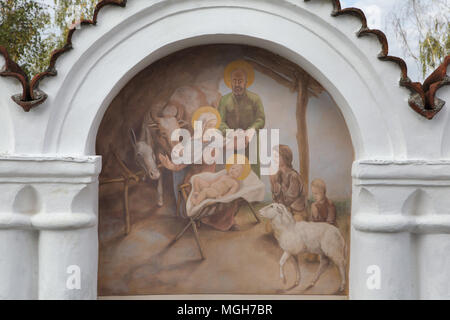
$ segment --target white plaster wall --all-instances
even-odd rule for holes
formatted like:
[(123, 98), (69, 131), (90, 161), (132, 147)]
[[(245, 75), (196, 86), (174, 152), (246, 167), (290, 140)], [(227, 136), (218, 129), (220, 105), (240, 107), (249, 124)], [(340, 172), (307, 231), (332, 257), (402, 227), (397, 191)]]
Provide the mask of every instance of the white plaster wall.
[[(0, 239), (12, 245), (1, 245), (0, 276), (15, 281), (0, 287), (0, 298), (96, 298), (97, 246), (95, 220), (97, 209), (96, 179), (99, 172), (98, 159), (86, 157), (95, 155), (95, 137), (103, 114), (113, 98), (133, 76), (157, 59), (186, 47), (209, 43), (242, 43), (262, 47), (287, 58), (301, 66), (323, 85), (341, 109), (353, 141), (357, 161), (354, 165), (352, 246), (351, 251), (350, 285), (352, 298), (450, 298), (447, 286), (438, 283), (449, 283), (448, 236), (447, 220), (450, 208), (444, 200), (448, 191), (448, 178), (450, 147), (450, 123), (448, 117), (448, 105), (430, 122), (407, 107), (408, 91), (399, 87), (400, 70), (395, 64), (379, 61), (376, 57), (381, 48), (375, 37), (356, 38), (361, 23), (354, 17), (331, 17), (332, 5), (323, 1), (265, 0), (186, 0), (180, 1), (132, 0), (125, 9), (109, 7), (101, 11), (98, 25), (75, 33), (73, 43), (75, 48), (57, 61), (58, 77), (44, 80), (40, 86), (50, 97), (45, 103), (25, 114), (9, 97), (21, 91), (17, 82), (8, 78), (0, 78), (0, 189)], [(405, 229), (402, 209), (406, 200), (404, 194), (415, 192), (418, 184), (426, 189), (433, 201), (417, 200), (431, 220), (409, 220)], [(26, 214), (14, 212), (14, 199), (19, 191), (31, 183), (37, 191), (42, 203), (38, 213)], [(65, 267), (75, 260), (86, 270), (81, 291), (69, 291), (64, 287)], [(369, 291), (365, 285), (367, 277), (366, 270), (369, 263), (379, 264), (384, 273), (382, 289)], [(75, 212), (71, 204), (84, 187), (90, 189), (84, 193), (88, 205), (82, 210), (90, 212)], [(444, 88), (437, 95), (450, 103), (450, 88)], [(14, 267), (24, 263), (37, 267), (24, 270)], [(442, 175), (430, 161), (438, 161)], [(19, 256), (18, 252), (35, 252), (26, 257)], [(392, 179), (399, 170), (403, 176)], [(436, 203), (433, 210), (430, 203)]]

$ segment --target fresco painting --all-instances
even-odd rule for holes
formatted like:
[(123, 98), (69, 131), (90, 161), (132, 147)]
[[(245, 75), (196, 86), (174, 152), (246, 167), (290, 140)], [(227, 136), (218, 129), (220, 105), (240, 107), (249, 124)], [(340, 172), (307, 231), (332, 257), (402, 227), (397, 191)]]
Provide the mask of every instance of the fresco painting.
[(100, 179), (99, 204), (99, 296), (188, 294), (311, 295), (346, 295), (348, 291), (348, 277), (351, 199), (351, 167), (354, 157), (351, 138), (340, 110), (326, 90), (301, 67), (278, 55), (255, 47), (240, 45), (218, 44), (190, 48), (174, 53), (155, 62), (135, 76), (112, 101), (102, 121), (97, 138), (97, 153), (103, 155), (103, 168)]

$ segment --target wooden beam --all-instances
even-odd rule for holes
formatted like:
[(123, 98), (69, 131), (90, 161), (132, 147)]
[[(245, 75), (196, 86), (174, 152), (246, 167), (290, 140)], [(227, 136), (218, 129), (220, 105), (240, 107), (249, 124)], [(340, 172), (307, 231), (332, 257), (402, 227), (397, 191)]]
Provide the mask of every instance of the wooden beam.
[(298, 92), (296, 112), (297, 128), (297, 139), (298, 149), (300, 161), (300, 173), (302, 177), (304, 184), (304, 190), (306, 198), (308, 200), (309, 188), (309, 146), (308, 137), (306, 116), (308, 101), (309, 101), (308, 86), (310, 79), (310, 77), (303, 74), (299, 74), (298, 79)]
[(125, 234), (127, 235), (130, 233), (131, 229), (131, 220), (129, 208), (129, 183), (130, 179), (127, 179), (124, 184), (124, 210), (125, 230)]
[(286, 59), (278, 55), (274, 55), (274, 54), (262, 49), (253, 47), (246, 47), (243, 54), (253, 60), (257, 61), (281, 73), (287, 77), (294, 79), (296, 74), (304, 71), (300, 67)]
[(309, 77), (308, 89), (311, 95), (315, 97), (318, 97), (321, 93), (325, 91), (325, 90), (320, 83), (319, 83), (314, 79), (311, 77)]
[(112, 152), (116, 159), (122, 169), (126, 174), (128, 178), (132, 178), (133, 179), (137, 182), (139, 181), (139, 177), (128, 169), (128, 168), (119, 156), (115, 149), (112, 149)]
[(278, 83), (288, 88), (293, 92), (296, 90), (296, 83), (289, 79), (277, 73), (272, 69), (265, 66), (255, 61), (246, 59), (247, 62), (252, 65), (254, 69), (268, 76)]
[(311, 78), (308, 85), (309, 94), (316, 97), (325, 90), (317, 81), (310, 77), (308, 73), (300, 67), (286, 59), (278, 55), (270, 54), (265, 51), (258, 48), (249, 47), (244, 50), (244, 59), (251, 64), (258, 71), (272, 78), (277, 82), (293, 91), (297, 91), (297, 80), (299, 76)]
[(99, 180), (99, 184), (102, 185), (118, 183), (124, 183), (126, 179), (122, 177), (122, 178), (105, 179), (101, 179)]

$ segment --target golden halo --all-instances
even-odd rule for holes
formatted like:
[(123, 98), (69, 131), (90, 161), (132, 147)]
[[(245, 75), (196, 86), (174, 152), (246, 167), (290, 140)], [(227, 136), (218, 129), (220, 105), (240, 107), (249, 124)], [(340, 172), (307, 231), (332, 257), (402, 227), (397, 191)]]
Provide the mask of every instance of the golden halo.
[(192, 127), (195, 128), (195, 121), (199, 121), (198, 120), (202, 114), (207, 113), (212, 113), (216, 116), (217, 122), (215, 128), (218, 129), (221, 123), (221, 117), (217, 109), (213, 107), (209, 106), (203, 106), (205, 107), (200, 107), (200, 108), (196, 110), (192, 117)]
[(251, 167), (248, 159), (246, 156), (239, 154), (234, 154), (234, 155), (227, 159), (225, 167), (226, 167), (227, 173), (231, 167), (235, 164), (242, 164), (244, 165), (244, 169), (241, 175), (238, 179), (239, 180), (244, 180), (247, 178), (251, 171)]
[(244, 60), (237, 60), (232, 62), (225, 68), (224, 75), (224, 81), (227, 86), (231, 89), (232, 88), (231, 81), (231, 76), (232, 72), (238, 69), (242, 70), (246, 73), (247, 77), (247, 88), (251, 86), (255, 80), (255, 76), (254, 69), (251, 64), (247, 62)]

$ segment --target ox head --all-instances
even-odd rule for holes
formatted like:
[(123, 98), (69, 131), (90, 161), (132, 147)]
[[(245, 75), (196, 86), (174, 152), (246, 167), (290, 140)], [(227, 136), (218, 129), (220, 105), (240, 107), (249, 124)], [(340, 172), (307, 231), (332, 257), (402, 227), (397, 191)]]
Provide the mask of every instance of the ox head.
[(148, 124), (148, 128), (157, 131), (157, 139), (158, 143), (162, 148), (166, 154), (171, 154), (173, 147), (179, 143), (179, 141), (172, 141), (171, 138), (173, 132), (178, 129), (188, 126), (188, 124), (185, 120), (179, 119), (176, 117), (155, 117), (154, 122), (150, 124)]
[(142, 167), (150, 179), (154, 180), (158, 180), (160, 178), (161, 174), (158, 168), (156, 157), (153, 147), (149, 141), (150, 140), (144, 141), (137, 141), (135, 133), (133, 129), (130, 129), (130, 134), (131, 140), (135, 153), (135, 157), (136, 161), (140, 167)]

